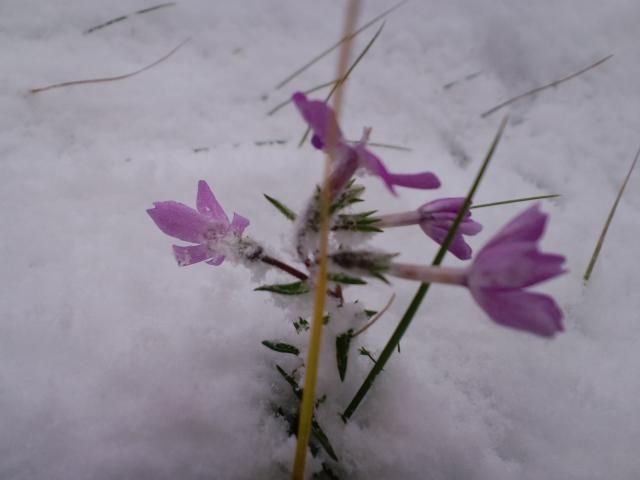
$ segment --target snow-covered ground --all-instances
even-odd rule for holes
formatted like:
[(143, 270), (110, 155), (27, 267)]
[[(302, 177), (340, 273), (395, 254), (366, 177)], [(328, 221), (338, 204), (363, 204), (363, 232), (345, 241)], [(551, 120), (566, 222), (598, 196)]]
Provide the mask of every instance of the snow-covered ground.
[[(308, 147), (295, 148), (305, 126), (291, 106), (268, 118), (266, 112), (293, 92), (333, 79), (336, 56), (328, 57), (280, 91), (273, 88), (281, 79), (341, 36), (343, 2), (301, 0), (181, 1), (175, 6), (132, 17), (85, 36), (82, 31), (103, 21), (153, 5), (145, 1), (5, 0), (0, 3), (0, 215), (3, 223), (0, 243), (0, 480), (18, 480), (286, 478), (295, 445), (283, 422), (271, 415), (271, 400), (288, 392), (272, 366), (279, 357), (259, 344), (264, 339), (294, 336), (290, 318), (268, 294), (254, 291), (250, 271), (232, 265), (177, 267), (170, 251), (171, 239), (160, 233), (144, 211), (155, 201), (172, 199), (193, 205), (198, 178), (207, 180), (224, 206), (251, 219), (247, 232), (286, 256), (290, 253), (289, 226), (261, 197), (266, 192), (293, 206), (303, 206), (321, 172), (322, 155)], [(549, 341), (495, 326), (462, 289), (434, 287), (396, 355), (347, 427), (336, 416), (355, 391), (369, 366), (365, 357), (353, 357), (347, 383), (318, 413), (339, 454), (345, 479), (639, 479), (640, 305), (635, 236), (640, 233), (640, 176), (632, 177), (589, 285), (584, 287), (581, 278), (606, 215), (640, 141), (640, 3), (636, 0), (515, 2), (503, 0), (411, 1), (388, 17), (383, 33), (348, 81), (342, 124), (349, 138), (358, 138), (363, 125), (373, 126), (372, 140), (408, 146), (412, 151), (376, 150), (395, 171), (434, 170), (444, 182), (438, 193), (405, 190), (392, 199), (376, 179), (366, 179), (369, 203), (383, 212), (408, 210), (433, 197), (465, 194), (503, 113), (484, 119), (479, 114), (504, 99), (577, 70), (613, 52), (615, 57), (581, 77), (513, 105), (506, 133), (476, 199), (481, 202), (560, 192), (562, 198), (542, 204), (552, 217), (543, 249), (567, 255), (570, 273), (543, 286), (566, 311), (566, 332)], [(347, 296), (377, 310), (395, 290), (397, 301), (362, 341), (377, 355), (416, 288), (402, 280), (391, 288), (376, 285), (365, 291), (347, 290)], [(418, 229), (406, 228), (375, 237), (372, 244), (401, 254), (404, 261), (428, 262), (436, 248)], [(191, 40), (167, 61), (131, 79), (28, 94), (28, 89), (62, 81), (119, 75), (151, 63), (187, 38)], [(525, 206), (511, 205), (475, 211), (486, 230), (471, 242), (476, 247)], [(360, 24), (392, 4), (381, 0), (368, 0)], [(358, 51), (375, 32), (371, 28), (357, 38)], [(255, 145), (263, 140), (286, 140), (285, 144)], [(482, 72), (447, 89), (443, 85)]]

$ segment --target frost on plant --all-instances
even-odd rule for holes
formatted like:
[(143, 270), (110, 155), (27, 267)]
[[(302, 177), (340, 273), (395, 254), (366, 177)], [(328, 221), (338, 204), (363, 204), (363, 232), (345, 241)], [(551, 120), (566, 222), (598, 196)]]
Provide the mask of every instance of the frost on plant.
[[(536, 205), (519, 214), (490, 239), (474, 256), (468, 238), (480, 234), (482, 226), (464, 206), (470, 204), (465, 197), (433, 198), (425, 194), (424, 204), (412, 211), (379, 214), (376, 210), (357, 208), (364, 200), (365, 187), (355, 182), (355, 174), (362, 172), (378, 177), (392, 194), (396, 195), (396, 187), (430, 190), (440, 187), (440, 180), (431, 172), (392, 173), (367, 147), (370, 129), (365, 127), (361, 140), (353, 144), (346, 140), (331, 108), (324, 102), (307, 99), (303, 93), (295, 93), (293, 100), (304, 120), (314, 130), (311, 142), (316, 149), (326, 150), (329, 130), (336, 133), (333, 169), (330, 173), (330, 261), (325, 343), (333, 353), (322, 358), (316, 415), (313, 421), (310, 448), (327, 478), (338, 478), (341, 471), (340, 454), (322, 426), (325, 421), (335, 421), (336, 414), (342, 411), (345, 392), (353, 392), (355, 375), (348, 375), (354, 362), (361, 378), (369, 366), (377, 364), (376, 349), (364, 344), (366, 336), (360, 336), (381, 316), (358, 301), (356, 289), (368, 287), (370, 277), (392, 285), (391, 280), (402, 278), (426, 284), (437, 283), (466, 287), (479, 307), (497, 324), (544, 337), (550, 337), (563, 330), (561, 310), (550, 295), (528, 291), (529, 288), (563, 273), (564, 256), (540, 252), (539, 245), (549, 217)], [(309, 326), (310, 297), (315, 288), (312, 279), (318, 262), (319, 200), (321, 187), (316, 187), (306, 204), (296, 211), (273, 197), (265, 195), (270, 204), (291, 223), (291, 234), (297, 255), (294, 259), (284, 259), (268, 253), (261, 243), (242, 234), (250, 221), (234, 212), (231, 221), (205, 181), (199, 181), (195, 209), (174, 201), (157, 202), (147, 212), (161, 231), (192, 245), (172, 247), (180, 266), (203, 262), (219, 266), (226, 257), (251, 269), (270, 268), (280, 272), (282, 282), (257, 286), (254, 290), (277, 296), (288, 324), (288, 334), (274, 332), (273, 337), (255, 341), (272, 356), (273, 383), (278, 385), (270, 402), (273, 414), (282, 420), (290, 434), (295, 435)], [(370, 247), (367, 242), (388, 229), (416, 224), (432, 240), (461, 260), (471, 260), (459, 268), (396, 262), (401, 246), (391, 253)]]

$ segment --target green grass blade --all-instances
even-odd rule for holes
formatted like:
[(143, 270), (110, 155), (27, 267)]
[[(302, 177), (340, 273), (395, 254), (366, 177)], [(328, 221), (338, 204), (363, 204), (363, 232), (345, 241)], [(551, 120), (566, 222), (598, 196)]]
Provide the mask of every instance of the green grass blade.
[(339, 376), (341, 381), (344, 381), (348, 364), (348, 358), (349, 350), (351, 343), (353, 330), (350, 330), (336, 337), (336, 355), (337, 365)]
[(274, 198), (266, 194), (263, 194), (265, 198), (289, 220), (294, 221), (296, 218), (296, 213), (287, 207), (281, 202)]
[(514, 199), (508, 200), (476, 205), (470, 207), (470, 209), (475, 209), (509, 204), (536, 200), (556, 198), (562, 196), (559, 194), (548, 194), (550, 195), (533, 196), (529, 197), (525, 197)]
[(317, 55), (311, 60), (288, 76), (277, 85), (275, 89), (279, 89), (298, 76), (314, 64), (339, 47), (346, 41), (353, 38), (401, 6), (409, 0), (402, 0), (367, 22), (352, 33), (344, 37), (336, 43), (324, 51)]
[[(371, 142), (367, 142), (367, 146), (381, 148), (396, 150), (408, 152), (412, 152), (412, 149), (408, 147), (397, 145), (383, 143)], [(357, 143), (358, 142), (352, 141), (349, 142), (353, 143)]]
[(585, 73), (590, 70), (595, 68), (613, 57), (613, 53), (584, 68), (578, 71), (559, 79), (553, 81), (545, 85), (533, 89), (509, 99), (482, 113), (480, 117), (484, 118), (509, 105), (519, 100), (538, 93), (550, 88), (556, 88), (561, 84)]
[[(344, 76), (336, 82), (329, 93), (325, 99), (325, 103), (329, 101), (339, 86), (345, 82), (349, 77), (351, 73), (366, 54), (375, 42), (382, 31), (384, 27), (385, 23), (383, 22), (374, 35), (346, 72)], [(298, 148), (302, 146), (306, 140), (310, 132), (310, 128), (307, 128), (298, 145)]]
[(589, 281), (602, 247), (608, 230), (616, 211), (617, 207), (632, 173), (640, 156), (640, 148), (637, 152), (629, 170), (615, 200), (603, 227), (602, 231), (598, 240), (587, 268), (583, 277), (585, 284)]
[(291, 283), (283, 284), (277, 284), (265, 285), (255, 288), (254, 291), (265, 291), (285, 295), (300, 295), (308, 293), (310, 291), (309, 287), (307, 283), (303, 281), (299, 281)]
[[(327, 87), (332, 86), (339, 82), (339, 80), (334, 80), (332, 81), (326, 82), (306, 90), (303, 90), (303, 93), (306, 95), (310, 94)], [(267, 116), (271, 116), (281, 109), (288, 105), (288, 104), (292, 103), (292, 98), (288, 98), (288, 99), (278, 104), (267, 112)]]
[[(337, 455), (328, 438), (318, 423), (314, 416), (312, 420), (312, 436), (324, 449), (327, 453), (334, 461), (338, 461)], [(303, 390), (298, 384), (296, 380), (282, 368), (278, 365), (276, 365), (276, 369), (285, 380), (291, 387), (294, 394), (299, 400), (302, 398)]]
[[(361, 386), (341, 416), (345, 422), (351, 417), (360, 404), (393, 353), (410, 324), (429, 289), (430, 284), (422, 283), (417, 290), (409, 306), (380, 355)], [(507, 117), (505, 117), (501, 123), (487, 154), (465, 200), (464, 206), (460, 210), (447, 236), (433, 260), (432, 265), (437, 266), (441, 264), (464, 216), (470, 205), (496, 149), (506, 125)]]
[(338, 283), (348, 285), (364, 285), (368, 283), (362, 278), (349, 275), (342, 273), (329, 273), (328, 278), (330, 282)]

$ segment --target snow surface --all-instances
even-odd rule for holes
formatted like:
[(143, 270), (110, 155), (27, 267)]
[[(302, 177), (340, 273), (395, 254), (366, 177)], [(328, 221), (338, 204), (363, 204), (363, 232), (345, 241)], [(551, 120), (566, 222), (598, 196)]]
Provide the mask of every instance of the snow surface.
[[(265, 111), (294, 92), (334, 78), (335, 53), (280, 91), (273, 85), (340, 36), (343, 1), (181, 1), (174, 7), (133, 17), (85, 36), (81, 32), (108, 19), (152, 5), (143, 1), (5, 0), (0, 3), (0, 213), (2, 220), (0, 318), (0, 480), (286, 478), (295, 448), (283, 422), (272, 415), (272, 402), (291, 397), (273, 363), (296, 364), (259, 345), (264, 338), (303, 343), (290, 324), (298, 311), (284, 312), (269, 294), (254, 291), (249, 270), (231, 265), (178, 268), (170, 252), (171, 239), (161, 234), (145, 213), (153, 201), (170, 199), (194, 204), (197, 179), (207, 179), (224, 207), (252, 219), (247, 233), (288, 257), (290, 226), (261, 198), (264, 191), (300, 209), (320, 176), (322, 154), (295, 146), (305, 127), (292, 107), (268, 118)], [(503, 113), (482, 120), (480, 113), (509, 97), (582, 68), (612, 52), (616, 56), (588, 74), (512, 106), (507, 131), (476, 199), (480, 202), (559, 192), (561, 199), (543, 204), (551, 219), (544, 249), (567, 254), (570, 273), (541, 287), (556, 298), (566, 313), (566, 332), (549, 342), (493, 325), (463, 289), (434, 286), (395, 356), (347, 427), (337, 418), (370, 366), (366, 357), (352, 356), (346, 383), (334, 389), (317, 414), (340, 457), (344, 479), (632, 479), (640, 477), (639, 294), (634, 235), (640, 234), (640, 177), (632, 177), (588, 288), (580, 281), (602, 224), (639, 142), (640, 4), (637, 0), (512, 2), (504, 0), (411, 1), (389, 17), (381, 36), (349, 80), (342, 123), (347, 136), (358, 139), (363, 125), (373, 126), (373, 141), (407, 145), (412, 151), (377, 150), (394, 171), (434, 170), (445, 184), (436, 194), (404, 190), (392, 199), (376, 179), (366, 179), (370, 204), (387, 214), (412, 208), (435, 196), (465, 194)], [(358, 341), (377, 355), (416, 288), (402, 280), (393, 286), (347, 291), (349, 300), (359, 299), (369, 308), (381, 308), (394, 290), (398, 297), (388, 313)], [(418, 229), (405, 228), (374, 237), (372, 245), (401, 253), (402, 261), (429, 262), (436, 248)], [(188, 37), (192, 40), (165, 63), (127, 80), (27, 94), (29, 89), (63, 81), (122, 74), (149, 64)], [(476, 248), (524, 206), (505, 206), (475, 211), (486, 230), (471, 242)], [(337, 384), (330, 343), (326, 341), (319, 393)], [(389, 1), (366, 1), (361, 23), (389, 6)], [(479, 71), (480, 75), (444, 90), (443, 85)], [(283, 139), (286, 145), (256, 146), (255, 141)], [(361, 49), (375, 30), (359, 35), (356, 50)], [(330, 322), (328, 334), (343, 328)], [(302, 316), (311, 307), (301, 301)]]

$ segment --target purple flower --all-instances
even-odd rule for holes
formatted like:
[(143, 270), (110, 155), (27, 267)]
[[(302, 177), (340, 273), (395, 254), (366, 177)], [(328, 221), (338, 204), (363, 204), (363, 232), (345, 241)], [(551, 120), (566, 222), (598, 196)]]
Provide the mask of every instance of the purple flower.
[(431, 172), (425, 172), (414, 174), (395, 174), (388, 171), (382, 161), (365, 147), (371, 130), (365, 129), (361, 140), (352, 146), (345, 140), (336, 119), (333, 110), (323, 101), (309, 101), (303, 93), (297, 92), (292, 96), (293, 101), (313, 132), (311, 144), (318, 149), (325, 149), (331, 124), (336, 137), (336, 164), (332, 173), (331, 184), (332, 191), (340, 191), (359, 167), (363, 168), (372, 174), (380, 177), (390, 191), (395, 194), (395, 185), (419, 189), (434, 189), (440, 186), (440, 180)]
[(550, 296), (544, 294), (528, 292), (523, 289), (560, 275), (565, 272), (562, 266), (565, 260), (565, 256), (542, 253), (538, 250), (538, 243), (544, 232), (548, 216), (539, 210), (539, 205), (535, 205), (513, 219), (478, 252), (466, 276), (466, 284), (475, 300), (495, 322), (510, 327), (549, 337), (563, 330), (561, 310)]
[(548, 217), (535, 205), (513, 219), (480, 250), (469, 268), (438, 267), (391, 262), (386, 273), (398, 277), (429, 283), (441, 283), (467, 286), (476, 302), (496, 323), (542, 336), (550, 337), (563, 330), (561, 310), (550, 296), (544, 294), (525, 291), (526, 288), (557, 276), (565, 272), (562, 266), (565, 260), (565, 256), (542, 253), (538, 250), (538, 243), (543, 234)]
[[(421, 216), (420, 226), (427, 236), (431, 238), (439, 244), (443, 243), (460, 210), (464, 206), (465, 200), (464, 196), (455, 198), (445, 198), (432, 201), (421, 206), (418, 210)], [(482, 225), (471, 219), (471, 212), (467, 211), (464, 216), (453, 239), (449, 247), (449, 251), (458, 258), (463, 260), (471, 258), (472, 253), (472, 249), (464, 240), (463, 235), (475, 235), (482, 230)]]
[(231, 223), (206, 182), (199, 180), (196, 205), (197, 211), (181, 203), (172, 201), (154, 202), (154, 207), (146, 211), (162, 232), (173, 237), (197, 245), (185, 246), (173, 246), (174, 255), (179, 265), (184, 266), (204, 261), (211, 265), (220, 265), (224, 259), (225, 242), (229, 236), (240, 237), (245, 229), (249, 224), (249, 219), (234, 213)]
[[(441, 245), (446, 238), (449, 230), (453, 224), (459, 211), (463, 207), (465, 200), (464, 196), (456, 198), (443, 198), (426, 203), (414, 211), (405, 212), (380, 216), (375, 226), (385, 228), (418, 224), (427, 235), (436, 242)], [(471, 219), (471, 212), (467, 211), (448, 250), (458, 258), (465, 260), (471, 258), (472, 249), (464, 240), (463, 235), (475, 235), (482, 230), (482, 225)]]

